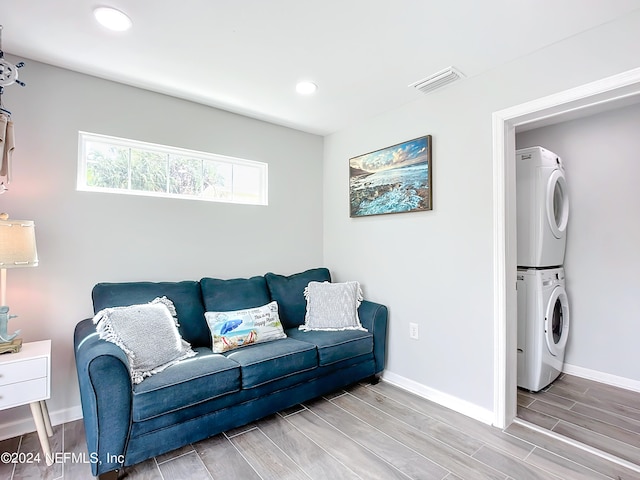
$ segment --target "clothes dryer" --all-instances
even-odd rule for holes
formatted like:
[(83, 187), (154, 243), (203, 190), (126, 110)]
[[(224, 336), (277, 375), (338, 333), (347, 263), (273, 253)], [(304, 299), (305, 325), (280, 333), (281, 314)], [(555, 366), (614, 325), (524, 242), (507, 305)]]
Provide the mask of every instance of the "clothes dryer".
[(517, 274), (518, 327), (517, 342), (517, 386), (536, 392), (545, 387), (558, 377), (562, 371), (570, 323), (569, 303), (565, 289), (565, 277), (563, 268), (552, 268), (550, 269), (518, 269)]
[(516, 164), (517, 232), (517, 266), (522, 267), (549, 267), (562, 265), (564, 261), (566, 242), (566, 231), (569, 214), (569, 201), (563, 163), (558, 155), (541, 147), (537, 146), (516, 151)]

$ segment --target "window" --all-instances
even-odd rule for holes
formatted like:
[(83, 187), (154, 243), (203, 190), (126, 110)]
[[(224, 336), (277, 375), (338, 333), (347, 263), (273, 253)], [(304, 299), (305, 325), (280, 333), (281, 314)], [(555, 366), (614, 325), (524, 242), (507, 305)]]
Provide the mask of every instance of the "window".
[(83, 132), (79, 132), (79, 163), (77, 185), (78, 190), (155, 196), (260, 205), (267, 205), (268, 168), (266, 163), (113, 137)]

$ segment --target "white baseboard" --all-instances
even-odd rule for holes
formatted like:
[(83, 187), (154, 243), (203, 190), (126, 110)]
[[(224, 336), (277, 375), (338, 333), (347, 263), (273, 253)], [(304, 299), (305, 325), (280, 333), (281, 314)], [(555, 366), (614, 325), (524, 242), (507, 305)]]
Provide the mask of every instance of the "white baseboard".
[(567, 364), (565, 363), (562, 370), (565, 373), (583, 378), (600, 382), (609, 385), (618, 387), (637, 392), (640, 392), (640, 381), (618, 376), (573, 365)]
[(471, 403), (454, 396), (447, 394), (391, 372), (385, 371), (382, 376), (382, 380), (426, 399), (434, 402), (489, 425), (493, 424), (494, 416), (494, 412)]
[[(36, 431), (33, 417), (28, 416), (23, 418), (14, 420), (0, 425), (0, 441)], [(53, 426), (77, 420), (83, 418), (81, 406), (79, 405), (68, 409), (58, 410), (50, 413), (51, 422)]]

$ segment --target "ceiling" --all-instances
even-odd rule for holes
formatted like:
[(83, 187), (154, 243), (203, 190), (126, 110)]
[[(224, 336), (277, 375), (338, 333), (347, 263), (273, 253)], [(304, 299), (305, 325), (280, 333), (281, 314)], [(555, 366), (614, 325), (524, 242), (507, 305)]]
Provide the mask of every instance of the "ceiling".
[[(422, 97), (422, 93), (408, 85), (452, 65), (469, 78), (640, 9), (640, 0), (325, 0), (318, 2), (299, 0), (137, 0), (133, 2), (122, 0), (0, 0), (3, 51), (18, 57), (35, 60), (208, 105), (320, 135), (328, 134)], [(127, 32), (110, 32), (93, 20), (92, 9), (106, 4), (128, 13), (134, 26)], [(295, 91), (296, 82), (310, 79), (320, 87), (313, 96), (300, 96)], [(20, 72), (20, 79), (29, 82), (28, 66)]]

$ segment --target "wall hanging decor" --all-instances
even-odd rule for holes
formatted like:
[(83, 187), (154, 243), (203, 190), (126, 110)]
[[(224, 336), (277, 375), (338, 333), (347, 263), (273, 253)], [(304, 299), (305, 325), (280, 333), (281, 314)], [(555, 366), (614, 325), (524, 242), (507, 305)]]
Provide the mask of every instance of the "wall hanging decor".
[(24, 66), (24, 62), (20, 62), (14, 65), (6, 60), (2, 48), (2, 27), (0, 24), (0, 194), (4, 193), (8, 188), (7, 186), (11, 179), (11, 168), (10, 164), (15, 146), (14, 139), (14, 126), (11, 117), (11, 112), (3, 107), (2, 97), (5, 87), (15, 83), (24, 87), (26, 84), (18, 79), (18, 69)]
[(349, 159), (349, 172), (350, 216), (355, 217), (394, 213), (432, 210), (431, 135), (421, 137)]

